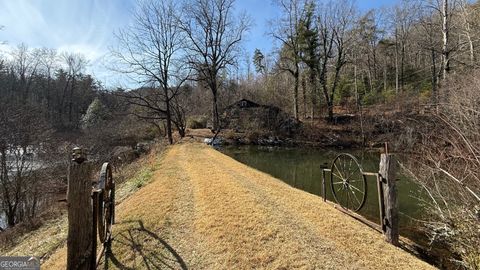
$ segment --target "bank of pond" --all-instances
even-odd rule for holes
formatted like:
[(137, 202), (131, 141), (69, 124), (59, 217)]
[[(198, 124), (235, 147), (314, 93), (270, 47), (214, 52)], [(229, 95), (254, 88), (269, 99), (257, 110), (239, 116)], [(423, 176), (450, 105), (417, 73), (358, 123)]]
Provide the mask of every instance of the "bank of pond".
[[(330, 168), (335, 157), (341, 153), (349, 153), (356, 157), (361, 165), (364, 172), (379, 172), (380, 153), (373, 151), (369, 151), (342, 149), (327, 149), (292, 147), (271, 147), (251, 145), (247, 146), (227, 146), (219, 148), (220, 151), (238, 161), (275, 177), (294, 187), (322, 197), (322, 168)], [(420, 230), (420, 223), (425, 217), (430, 198), (421, 185), (405, 176), (399, 171), (397, 175), (398, 202), (399, 208), (399, 226), (400, 234), (418, 244), (425, 247), (424, 252), (428, 250), (427, 259), (432, 262), (443, 264), (439, 262), (446, 253), (448, 258), (452, 255), (446, 250), (438, 246), (430, 246), (426, 234)], [(358, 213), (373, 222), (379, 223), (379, 209), (376, 179), (371, 177), (367, 177), (367, 190), (366, 202)], [(326, 199), (334, 202), (328, 173), (326, 179)]]

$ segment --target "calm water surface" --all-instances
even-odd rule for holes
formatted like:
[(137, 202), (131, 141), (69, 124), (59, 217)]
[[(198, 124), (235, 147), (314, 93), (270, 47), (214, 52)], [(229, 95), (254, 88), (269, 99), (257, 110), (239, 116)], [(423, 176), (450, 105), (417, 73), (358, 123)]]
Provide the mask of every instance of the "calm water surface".
[[(249, 166), (267, 173), (287, 183), (292, 186), (303, 190), (313, 194), (321, 196), (321, 181), (322, 177), (321, 172), (321, 167), (330, 167), (333, 160), (339, 153), (349, 153), (354, 155), (362, 165), (364, 171), (369, 172), (378, 172), (380, 153), (345, 150), (323, 149), (289, 148), (254, 146), (240, 146), (238, 147), (223, 147), (220, 151)], [(400, 233), (405, 236), (411, 238), (416, 236), (415, 223), (415, 219), (422, 219), (424, 204), (428, 199), (420, 186), (402, 175), (398, 175), (399, 181), (397, 182), (400, 217)], [(366, 203), (359, 213), (372, 221), (378, 223), (379, 211), (377, 189), (375, 178), (367, 177), (367, 198)], [(334, 201), (330, 188), (327, 174), (327, 199)]]

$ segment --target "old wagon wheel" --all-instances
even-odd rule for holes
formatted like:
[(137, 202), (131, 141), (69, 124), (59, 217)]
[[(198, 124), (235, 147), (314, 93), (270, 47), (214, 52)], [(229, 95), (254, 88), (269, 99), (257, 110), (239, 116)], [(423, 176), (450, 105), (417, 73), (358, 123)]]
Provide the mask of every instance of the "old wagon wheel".
[(331, 169), (330, 183), (333, 196), (336, 202), (344, 208), (357, 212), (362, 208), (366, 201), (367, 185), (365, 176), (364, 176), (362, 168), (357, 159), (352, 155), (343, 153), (337, 156), (334, 160)]
[(114, 222), (114, 210), (115, 184), (113, 180), (111, 167), (109, 163), (104, 163), (101, 169), (99, 182), (97, 187), (100, 191), (98, 194), (98, 214), (97, 218), (98, 232), (99, 238), (102, 243), (106, 242), (107, 235), (111, 234), (111, 226)]

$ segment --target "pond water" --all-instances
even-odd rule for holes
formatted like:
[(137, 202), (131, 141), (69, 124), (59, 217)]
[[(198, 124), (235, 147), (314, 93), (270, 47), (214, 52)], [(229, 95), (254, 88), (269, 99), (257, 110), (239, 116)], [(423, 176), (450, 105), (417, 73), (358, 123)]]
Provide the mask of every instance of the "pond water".
[[(240, 146), (238, 147), (225, 147), (220, 149), (220, 151), (249, 166), (269, 174), (283, 181), (292, 186), (316, 195), (321, 196), (322, 192), (322, 167), (330, 167), (333, 160), (339, 153), (349, 153), (355, 156), (361, 164), (365, 172), (378, 172), (380, 153), (346, 150), (322, 149), (292, 148), (269, 147), (255, 146)], [(427, 194), (425, 194), (421, 186), (402, 175), (398, 175), (399, 181), (397, 181), (399, 209), (400, 213), (399, 218), (400, 234), (410, 238), (419, 237), (415, 219), (422, 219), (422, 215), (424, 211), (424, 201), (428, 200)], [(377, 192), (376, 179), (368, 176), (367, 181), (367, 198), (364, 206), (359, 212), (361, 215), (378, 224), (379, 216), (378, 196)], [(328, 200), (334, 201), (329, 182), (329, 175), (327, 175), (326, 184), (326, 195)]]

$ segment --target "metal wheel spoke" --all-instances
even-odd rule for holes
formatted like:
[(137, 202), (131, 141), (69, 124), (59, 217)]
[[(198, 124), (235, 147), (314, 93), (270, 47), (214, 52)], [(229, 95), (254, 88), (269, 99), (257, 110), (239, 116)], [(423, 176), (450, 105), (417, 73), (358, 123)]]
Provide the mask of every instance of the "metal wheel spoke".
[(350, 186), (355, 189), (359, 192), (363, 194), (365, 194), (365, 193), (361, 191), (361, 190), (356, 187), (352, 185)]
[(350, 183), (362, 182), (364, 180), (360, 179), (355, 179), (353, 180), (349, 180), (349, 184)]
[[(345, 179), (343, 176), (343, 175), (339, 169), (338, 168), (336, 164), (334, 163), (335, 168), (337, 168), (337, 170), (341, 177), (339, 178), (344, 179)], [(333, 169), (332, 172), (333, 174)]]
[(356, 171), (360, 169), (358, 168), (354, 170), (346, 179), (348, 181), (349, 180), (351, 176), (353, 176)]
[(361, 203), (359, 199), (357, 197), (354, 191), (350, 189), (350, 190), (354, 196), (359, 205), (361, 205)]
[(342, 177), (337, 174), (333, 172), (331, 173), (334, 175), (338, 178), (343, 180), (343, 177)]

